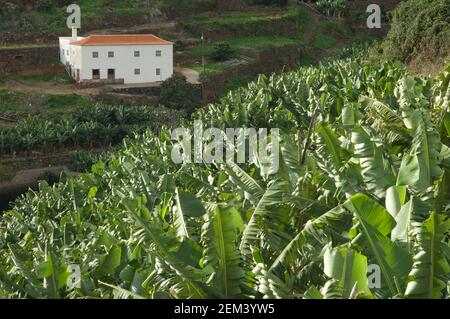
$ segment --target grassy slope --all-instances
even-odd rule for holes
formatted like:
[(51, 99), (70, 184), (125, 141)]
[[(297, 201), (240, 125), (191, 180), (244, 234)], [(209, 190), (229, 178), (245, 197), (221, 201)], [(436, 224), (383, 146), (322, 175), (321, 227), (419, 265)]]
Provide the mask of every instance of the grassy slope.
[(65, 114), (71, 111), (75, 107), (87, 105), (93, 103), (90, 99), (82, 96), (76, 95), (48, 94), (40, 94), (25, 92), (18, 90), (13, 90), (0, 88), (0, 113), (13, 113), (19, 116), (24, 116), (28, 114), (33, 114), (38, 113), (46, 115), (61, 114)]
[[(17, 7), (16, 9), (2, 17), (3, 23), (0, 23), (0, 31), (39, 32), (59, 32), (68, 31), (65, 23), (67, 18), (66, 6), (60, 7), (53, 7), (40, 10), (34, 10), (30, 12), (25, 12), (23, 8)], [(82, 23), (86, 23), (90, 20), (101, 19), (106, 19), (113, 16), (128, 16), (148, 14), (153, 14), (157, 8), (158, 1), (126, 0), (117, 0), (113, 1), (101, 0), (82, 0), (75, 2), (81, 6), (82, 18)], [(146, 6), (149, 2), (152, 6)]]
[[(241, 29), (251, 33), (259, 34), (258, 26), (267, 21), (281, 21), (290, 23), (298, 30), (297, 34), (282, 35), (264, 34), (256, 36), (248, 36), (225, 38), (220, 41), (228, 43), (237, 53), (236, 58), (245, 60), (245, 51), (257, 52), (272, 47), (281, 47), (296, 44), (303, 44), (306, 48), (310, 48), (299, 63), (303, 65), (312, 63), (332, 54), (350, 42), (366, 40), (368, 36), (362, 32), (355, 32), (347, 26), (343, 20), (326, 19), (307, 9), (294, 5), (283, 10), (237, 11), (219, 14), (215, 13), (204, 13), (197, 15), (181, 24), (194, 34), (199, 34), (203, 31), (220, 29), (234, 31)], [(190, 65), (195, 69), (208, 75), (220, 73), (231, 68), (227, 63), (216, 63), (209, 60), (205, 69), (199, 64), (200, 58), (204, 56), (209, 57), (217, 41), (204, 44), (199, 43), (193, 47), (177, 53), (181, 56), (193, 58), (197, 63)]]

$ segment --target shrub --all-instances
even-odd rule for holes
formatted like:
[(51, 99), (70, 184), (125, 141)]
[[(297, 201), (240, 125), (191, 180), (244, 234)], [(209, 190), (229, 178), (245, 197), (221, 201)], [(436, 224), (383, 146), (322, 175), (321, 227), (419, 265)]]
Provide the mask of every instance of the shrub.
[(56, 6), (55, 5), (52, 0), (38, 0), (36, 4), (36, 9), (39, 11), (44, 12), (52, 9)]
[(70, 162), (70, 169), (77, 172), (82, 172), (89, 171), (93, 165), (100, 161), (106, 162), (108, 159), (108, 152), (104, 152), (99, 154), (87, 151), (74, 151), (69, 154)]
[(179, 110), (185, 110), (189, 112), (193, 110), (198, 101), (196, 100), (193, 86), (188, 83), (186, 77), (182, 75), (174, 74), (173, 76), (165, 81), (161, 84), (160, 103), (165, 106), (171, 108)]
[(6, 17), (8, 18), (14, 16), (14, 15), (19, 13), (20, 11), (19, 7), (15, 4), (9, 2), (5, 2), (0, 9), (0, 16)]
[(228, 43), (223, 42), (215, 45), (212, 53), (211, 54), (212, 59), (216, 61), (225, 61), (230, 59), (234, 56), (235, 52), (232, 48)]
[(450, 48), (448, 39), (450, 39), (450, 8), (448, 4), (448, 0), (409, 0), (401, 3), (393, 12), (391, 28), (383, 44), (383, 50), (387, 57), (391, 59), (397, 59), (403, 62), (410, 62), (414, 57), (425, 54), (429, 60), (439, 57), (446, 57), (450, 52)]

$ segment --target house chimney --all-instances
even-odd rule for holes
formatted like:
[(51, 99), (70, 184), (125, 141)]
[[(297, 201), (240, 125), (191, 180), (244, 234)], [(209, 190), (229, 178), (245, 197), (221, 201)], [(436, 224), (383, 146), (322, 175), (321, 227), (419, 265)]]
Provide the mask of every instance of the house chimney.
[(75, 40), (77, 39), (77, 28), (72, 28), (72, 39)]

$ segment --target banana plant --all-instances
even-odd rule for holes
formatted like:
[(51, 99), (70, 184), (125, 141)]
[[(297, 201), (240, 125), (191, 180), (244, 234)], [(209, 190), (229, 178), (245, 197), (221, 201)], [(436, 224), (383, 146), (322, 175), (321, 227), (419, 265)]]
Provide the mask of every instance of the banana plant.
[[(244, 89), (230, 94), (222, 101), (196, 112), (193, 117), (215, 127), (281, 127), (279, 170), (267, 169), (260, 159), (247, 164), (219, 163), (175, 163), (170, 159), (174, 144), (169, 130), (148, 131), (123, 140), (121, 147), (111, 153), (106, 161), (96, 163), (91, 170), (77, 177), (63, 176), (60, 182), (51, 186), (42, 182), (38, 191), (30, 191), (16, 201), (11, 210), (2, 214), (0, 221), (0, 296), (7, 298), (377, 298), (448, 298), (449, 265), (449, 157), (447, 121), (448, 73), (434, 79), (413, 77), (397, 64), (385, 63), (375, 68), (357, 59), (348, 59), (261, 78)], [(122, 123), (125, 117), (137, 120), (123, 108), (114, 112), (98, 111), (114, 123), (108, 126), (85, 120), (73, 133), (53, 135), (51, 125), (32, 124), (48, 145), (66, 138), (81, 142), (86, 133), (101, 139), (110, 139), (115, 123)], [(67, 265), (80, 265), (80, 286), (67, 285)], [(299, 160), (297, 134), (300, 128), (303, 137), (310, 135)], [(20, 131), (35, 146), (44, 140), (33, 140), (34, 129)], [(3, 132), (1, 145), (9, 145), (15, 133)], [(369, 269), (377, 269), (377, 285), (373, 285)], [(314, 113), (316, 120), (308, 123)]]

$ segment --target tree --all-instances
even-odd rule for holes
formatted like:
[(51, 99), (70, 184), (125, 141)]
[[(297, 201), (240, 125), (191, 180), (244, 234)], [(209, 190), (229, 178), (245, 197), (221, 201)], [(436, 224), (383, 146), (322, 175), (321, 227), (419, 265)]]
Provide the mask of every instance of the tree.
[(214, 47), (214, 49), (211, 55), (212, 59), (216, 61), (224, 61), (228, 60), (232, 58), (235, 52), (234, 51), (229, 44), (225, 42), (220, 42), (222, 43), (217, 43)]
[(6, 17), (8, 18), (14, 16), (14, 15), (19, 13), (20, 11), (18, 6), (12, 3), (6, 1), (0, 10), (0, 16)]
[(167, 107), (179, 110), (185, 110), (189, 112), (193, 110), (198, 102), (196, 96), (194, 87), (188, 83), (186, 77), (178, 74), (174, 74), (173, 76), (165, 81), (161, 84), (160, 103)]
[(36, 9), (39, 11), (43, 12), (48, 11), (56, 7), (53, 1), (51, 0), (38, 0), (36, 4)]

